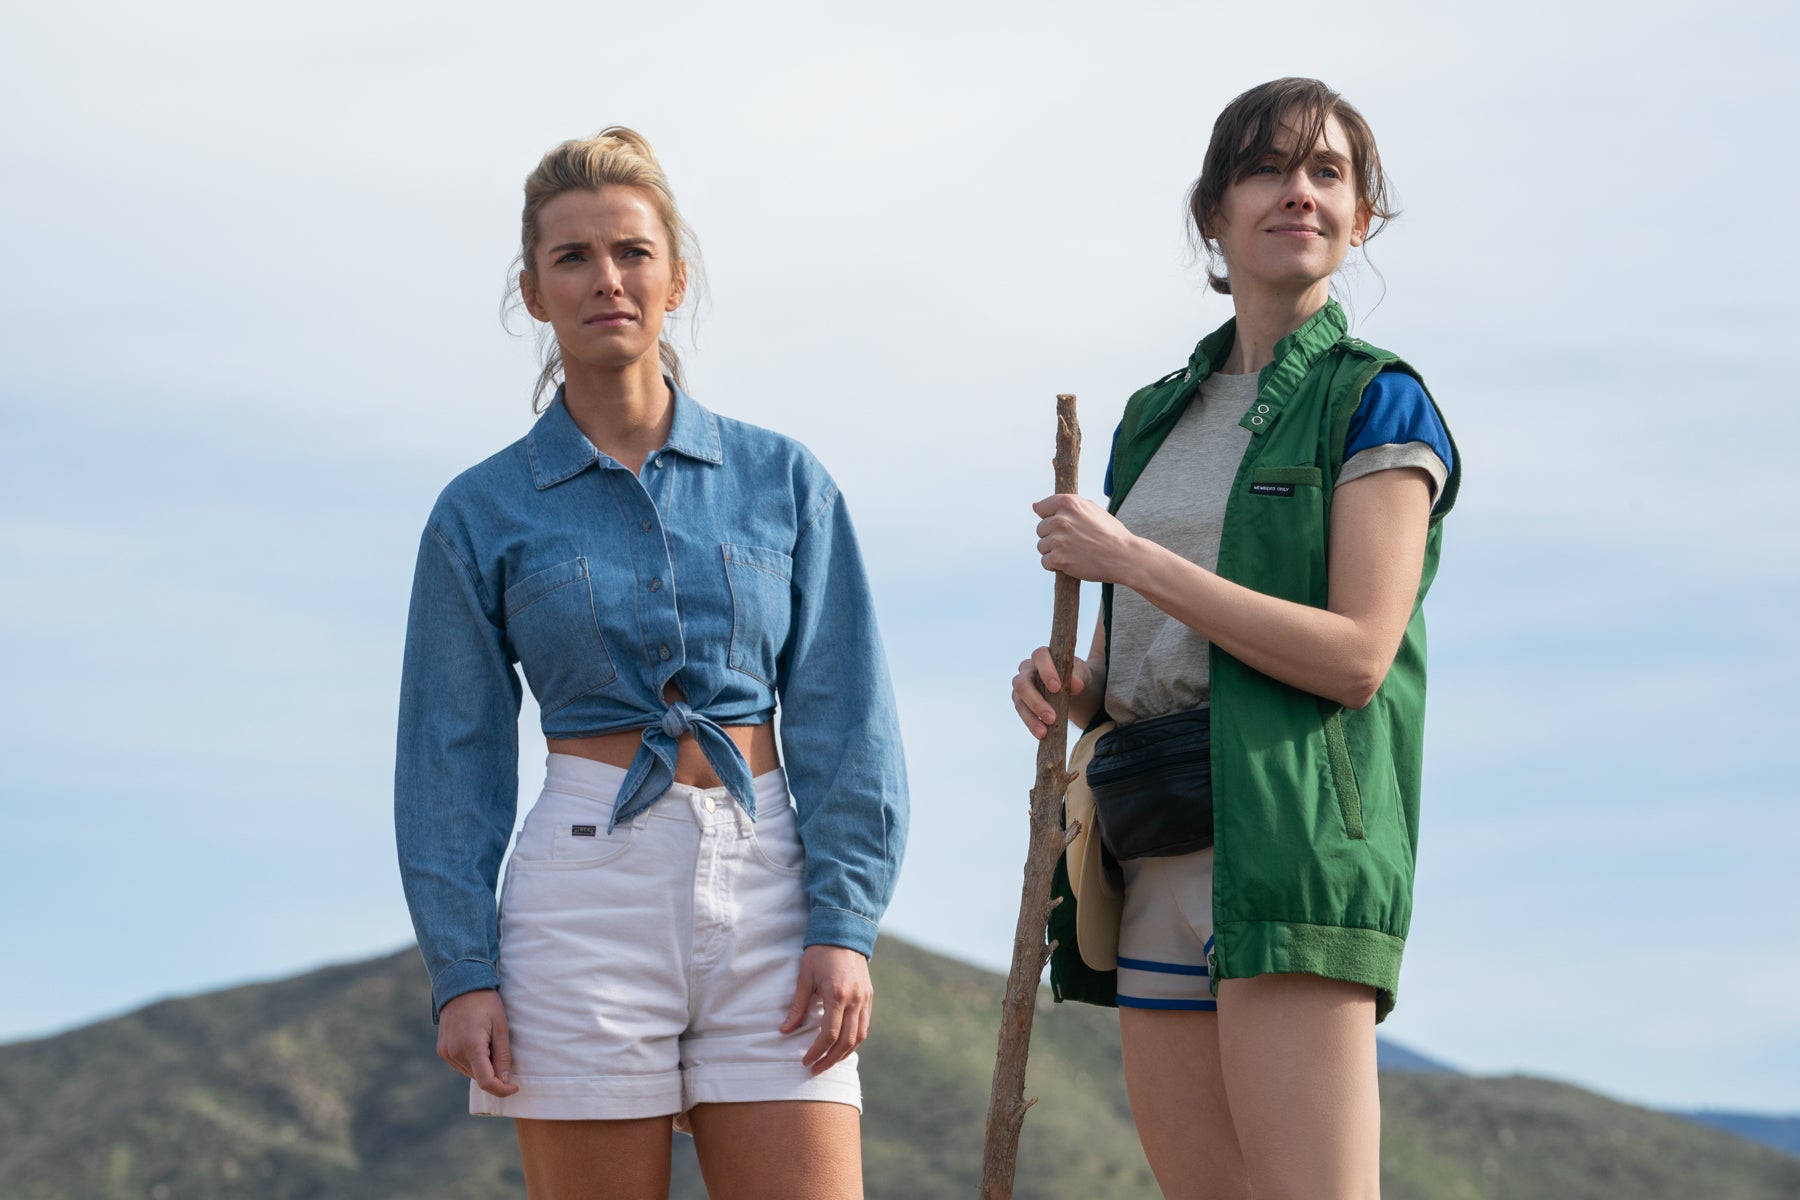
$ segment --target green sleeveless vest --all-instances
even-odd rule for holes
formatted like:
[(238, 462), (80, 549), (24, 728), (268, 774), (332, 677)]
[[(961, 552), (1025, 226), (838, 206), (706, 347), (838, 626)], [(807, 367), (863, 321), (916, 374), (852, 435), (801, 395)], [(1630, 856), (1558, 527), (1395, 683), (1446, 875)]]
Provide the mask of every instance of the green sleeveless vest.
[[(1367, 984), (1377, 989), (1377, 1020), (1392, 1010), (1409, 921), (1418, 825), (1426, 671), (1422, 602), (1439, 564), (1442, 519), (1456, 502), (1462, 463), (1453, 443), (1453, 469), (1434, 510), (1412, 617), (1388, 676), (1367, 707), (1356, 711), (1262, 675), (1214, 645), (1210, 653), (1215, 837), (1213, 982), (1268, 973), (1302, 972)], [(1334, 485), (1341, 470), (1348, 427), (1366, 386), (1384, 369), (1415, 373), (1394, 355), (1346, 335), (1342, 308), (1330, 303), (1277, 345), (1274, 360), (1261, 372), (1257, 400), (1239, 423), (1252, 433), (1228, 499), (1216, 573), (1259, 592), (1318, 607), (1328, 604), (1327, 544)], [(1202, 340), (1185, 368), (1132, 395), (1113, 446), (1111, 512), (1122, 502), (1207, 375), (1222, 363), (1234, 344), (1234, 321)], [(1056, 998), (1112, 1005), (1117, 975), (1088, 969), (1074, 949), (1074, 902), (1061, 869), (1055, 886), (1064, 899), (1052, 914), (1052, 985)], [(1103, 586), (1102, 604), (1110, 635), (1112, 586)]]

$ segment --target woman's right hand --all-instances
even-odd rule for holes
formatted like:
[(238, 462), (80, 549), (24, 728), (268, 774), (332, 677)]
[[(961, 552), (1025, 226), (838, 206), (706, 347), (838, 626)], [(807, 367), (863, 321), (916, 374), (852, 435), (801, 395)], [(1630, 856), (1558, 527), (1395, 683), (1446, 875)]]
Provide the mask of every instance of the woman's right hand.
[(489, 989), (463, 993), (446, 1002), (440, 1012), (437, 1052), (442, 1059), (473, 1080), (484, 1091), (498, 1097), (512, 1096), (520, 1089), (511, 1080), (512, 1063), (505, 1011), (498, 990)]
[[(1028, 730), (1038, 739), (1044, 738), (1056, 716), (1047, 695), (1061, 690), (1062, 682), (1053, 664), (1049, 648), (1040, 646), (1021, 665), (1012, 683), (1012, 697), (1015, 709)], [(1086, 661), (1076, 656), (1073, 660), (1069, 689), (1071, 721), (1086, 726), (1083, 717), (1092, 717), (1094, 705), (1076, 705), (1075, 698), (1084, 696), (1092, 683), (1092, 674)]]

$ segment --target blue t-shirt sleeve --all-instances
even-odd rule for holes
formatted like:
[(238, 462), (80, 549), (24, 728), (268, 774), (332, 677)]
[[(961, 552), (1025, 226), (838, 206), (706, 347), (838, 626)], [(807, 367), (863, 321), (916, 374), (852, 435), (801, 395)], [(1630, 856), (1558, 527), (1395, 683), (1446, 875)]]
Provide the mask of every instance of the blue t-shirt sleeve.
[(1421, 384), (1411, 376), (1401, 371), (1387, 371), (1378, 375), (1365, 389), (1362, 401), (1349, 424), (1343, 457), (1346, 462), (1357, 453), (1379, 446), (1423, 442), (1435, 452), (1448, 471), (1454, 470), (1450, 439), (1443, 423)]

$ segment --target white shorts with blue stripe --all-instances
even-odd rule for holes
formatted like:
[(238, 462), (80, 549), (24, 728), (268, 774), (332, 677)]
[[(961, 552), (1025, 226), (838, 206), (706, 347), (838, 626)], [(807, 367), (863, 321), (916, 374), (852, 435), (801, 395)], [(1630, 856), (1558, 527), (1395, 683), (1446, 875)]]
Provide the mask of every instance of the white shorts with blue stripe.
[(1207, 961), (1213, 943), (1212, 896), (1214, 851), (1210, 848), (1192, 854), (1131, 860), (1124, 863), (1125, 892), (1118, 951), (1118, 1005), (1123, 1008), (1216, 1012), (1217, 1004), (1211, 990)]

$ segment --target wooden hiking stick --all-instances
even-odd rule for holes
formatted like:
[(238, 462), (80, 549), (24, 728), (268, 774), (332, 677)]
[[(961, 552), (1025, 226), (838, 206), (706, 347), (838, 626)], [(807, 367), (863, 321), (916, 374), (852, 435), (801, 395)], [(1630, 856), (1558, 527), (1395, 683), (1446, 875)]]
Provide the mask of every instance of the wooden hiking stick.
[[(1052, 906), (1051, 885), (1056, 862), (1068, 841), (1059, 818), (1069, 778), (1066, 768), (1067, 716), (1079, 599), (1079, 580), (1060, 572), (1056, 573), (1050, 652), (1063, 687), (1049, 695), (1055, 716), (1037, 752), (1035, 783), (1030, 793), (1030, 837), (1012, 959), (1004, 1000), (985, 1140), (980, 1200), (1011, 1200), (1019, 1139), (1025, 1112), (1037, 1099), (1023, 1099), (1030, 1035), (1042, 973), (1053, 947), (1045, 943), (1045, 930)], [(1054, 464), (1056, 493), (1076, 493), (1080, 436), (1074, 395), (1057, 395), (1057, 434)]]

